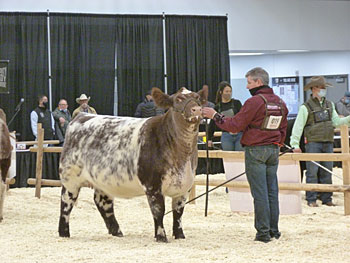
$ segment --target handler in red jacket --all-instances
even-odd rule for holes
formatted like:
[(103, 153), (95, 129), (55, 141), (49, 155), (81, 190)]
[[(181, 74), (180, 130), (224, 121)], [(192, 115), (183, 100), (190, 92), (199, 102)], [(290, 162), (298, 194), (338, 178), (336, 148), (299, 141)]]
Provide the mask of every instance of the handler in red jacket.
[(209, 118), (213, 119), (218, 127), (229, 132), (235, 133), (243, 131), (241, 142), (245, 152), (245, 164), (247, 177), (254, 200), (255, 226), (257, 232), (255, 240), (267, 243), (273, 238), (278, 239), (281, 235), (278, 227), (279, 211), (277, 171), (278, 166), (279, 146), (284, 142), (286, 133), (288, 109), (285, 104), (273, 91), (269, 86), (269, 75), (263, 68), (255, 68), (246, 73), (247, 83), (247, 88), (253, 97), (246, 101), (240, 111), (233, 117), (226, 117), (218, 113), (213, 108), (202, 108), (203, 116)]

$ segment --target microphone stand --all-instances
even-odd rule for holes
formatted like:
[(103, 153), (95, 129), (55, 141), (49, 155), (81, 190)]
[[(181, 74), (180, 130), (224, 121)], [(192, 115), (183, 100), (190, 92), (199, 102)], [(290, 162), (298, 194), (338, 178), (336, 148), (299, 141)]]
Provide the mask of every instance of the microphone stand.
[(15, 113), (10, 120), (7, 125), (9, 127), (12, 123), (15, 118), (20, 111), (21, 109), (21, 105), (15, 112)]

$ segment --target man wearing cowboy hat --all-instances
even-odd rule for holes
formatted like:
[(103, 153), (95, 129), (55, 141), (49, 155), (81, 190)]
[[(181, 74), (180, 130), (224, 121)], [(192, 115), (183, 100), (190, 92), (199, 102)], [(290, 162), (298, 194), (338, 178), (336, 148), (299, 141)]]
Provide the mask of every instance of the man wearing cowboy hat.
[(76, 102), (81, 105), (76, 109), (75, 109), (72, 115), (72, 119), (74, 119), (80, 112), (84, 112), (93, 114), (97, 114), (96, 110), (92, 107), (88, 105), (88, 103), (90, 99), (90, 97), (87, 97), (86, 94), (81, 94), (79, 98), (76, 98)]
[[(301, 152), (299, 144), (300, 138), (304, 130), (305, 142), (305, 148), (307, 153), (333, 153), (334, 132), (334, 128), (344, 124), (350, 125), (350, 116), (341, 119), (336, 112), (334, 103), (326, 99), (327, 88), (332, 87), (332, 85), (326, 82), (324, 77), (320, 76), (316, 76), (311, 78), (310, 82), (304, 87), (304, 91), (311, 89), (312, 94), (308, 100), (302, 105), (301, 105), (292, 131), (291, 140), (291, 145), (294, 149), (294, 152)], [(332, 184), (332, 178), (330, 173), (311, 162), (306, 162), (306, 183), (311, 183)], [(306, 191), (306, 198), (308, 206), (313, 207), (317, 207), (317, 192), (311, 191)], [(329, 206), (334, 206), (331, 192), (320, 192), (319, 196), (323, 204)], [(330, 161), (321, 161), (320, 164), (331, 171), (334, 163)]]

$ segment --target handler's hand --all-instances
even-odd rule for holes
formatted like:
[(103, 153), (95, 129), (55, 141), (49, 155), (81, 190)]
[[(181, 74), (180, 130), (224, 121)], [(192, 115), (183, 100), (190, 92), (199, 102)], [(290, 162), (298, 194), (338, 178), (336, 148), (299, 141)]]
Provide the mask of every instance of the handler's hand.
[(65, 123), (66, 120), (62, 117), (59, 118), (60, 123)]
[(212, 108), (208, 107), (204, 107), (203, 109), (202, 107), (202, 113), (203, 117), (212, 119), (216, 113), (216, 111)]
[(293, 153), (302, 153), (301, 149), (299, 148), (294, 148), (293, 151)]

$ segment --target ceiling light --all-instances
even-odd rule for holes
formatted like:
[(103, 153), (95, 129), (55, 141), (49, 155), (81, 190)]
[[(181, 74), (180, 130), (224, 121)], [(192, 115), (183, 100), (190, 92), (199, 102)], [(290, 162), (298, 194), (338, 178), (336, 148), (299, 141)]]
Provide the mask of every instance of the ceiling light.
[(229, 55), (232, 56), (251, 56), (258, 55), (262, 55), (265, 53), (254, 53), (240, 52), (234, 53), (236, 52), (230, 52)]
[(296, 52), (307, 52), (310, 50), (289, 50), (285, 49), (287, 50), (277, 50), (277, 52), (291, 52), (289, 53)]

